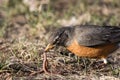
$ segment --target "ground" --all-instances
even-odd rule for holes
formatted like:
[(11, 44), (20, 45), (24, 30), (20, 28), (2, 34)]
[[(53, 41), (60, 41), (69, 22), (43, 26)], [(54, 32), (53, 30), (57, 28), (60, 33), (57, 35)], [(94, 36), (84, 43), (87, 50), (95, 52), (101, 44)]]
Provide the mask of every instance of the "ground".
[(56, 0), (58, 1), (52, 0), (41, 0), (39, 3), (41, 4), (35, 3), (37, 1), (35, 0), (32, 3), (37, 5), (40, 9), (36, 8), (31, 8), (32, 4), (28, 4), (27, 0), (23, 0), (19, 1), (15, 0), (0, 0), (0, 79), (3, 80), (35, 80), (33, 79), (41, 80), (45, 79), (46, 80), (119, 80), (120, 78), (120, 49), (119, 49), (109, 56), (108, 59), (109, 63), (107, 65), (101, 66), (99, 68), (100, 61), (95, 59), (81, 58), (79, 58), (68, 51), (66, 49), (62, 47), (53, 49), (48, 52), (47, 53), (48, 62), (49, 62), (48, 70), (57, 74), (49, 75), (44, 73), (40, 73), (32, 75), (30, 74), (36, 73), (34, 72), (42, 70), (43, 56), (43, 54), (44, 50), (48, 43), (49, 38), (49, 34), (57, 28), (62, 26), (71, 25), (83, 25), (88, 24), (101, 25), (105, 25), (120, 26), (120, 4), (119, 6), (120, 1), (118, 0), (102, 0), (98, 1), (86, 0)]

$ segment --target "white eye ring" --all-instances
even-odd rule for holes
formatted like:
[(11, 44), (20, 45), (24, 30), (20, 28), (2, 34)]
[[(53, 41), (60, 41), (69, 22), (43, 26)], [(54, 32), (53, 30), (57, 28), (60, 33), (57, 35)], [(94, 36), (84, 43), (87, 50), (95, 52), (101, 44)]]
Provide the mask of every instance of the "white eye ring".
[(56, 36), (54, 40), (55, 41), (60, 37), (58, 36)]

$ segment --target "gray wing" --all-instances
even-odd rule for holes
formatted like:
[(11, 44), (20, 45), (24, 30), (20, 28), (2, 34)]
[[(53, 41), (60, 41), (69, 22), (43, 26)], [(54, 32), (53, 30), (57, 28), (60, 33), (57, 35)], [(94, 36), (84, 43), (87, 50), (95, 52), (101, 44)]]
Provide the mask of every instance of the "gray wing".
[(76, 30), (75, 33), (76, 34), (80, 34), (75, 36), (76, 37), (79, 44), (82, 45), (87, 46), (91, 46), (100, 45), (108, 43), (113, 43), (120, 42), (120, 28), (116, 27), (107, 27), (109, 26), (104, 27), (90, 26), (81, 26), (83, 27), (78, 27), (74, 30)]

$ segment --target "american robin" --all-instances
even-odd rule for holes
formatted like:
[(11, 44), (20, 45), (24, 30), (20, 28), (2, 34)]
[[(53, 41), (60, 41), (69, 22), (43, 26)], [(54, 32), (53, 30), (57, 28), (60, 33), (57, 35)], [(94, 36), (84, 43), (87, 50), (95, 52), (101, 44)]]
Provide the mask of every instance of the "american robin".
[(71, 26), (65, 27), (60, 28), (54, 32), (53, 33), (50, 37), (48, 46), (46, 47), (45, 51), (49, 51), (47, 50), (51, 49), (56, 46), (63, 46), (73, 53), (78, 56), (83, 57), (93, 58), (102, 59), (105, 64), (107, 64), (107, 59), (106, 59), (108, 55), (114, 51), (119, 48), (118, 44), (120, 41), (120, 28), (115, 26), (105, 26), (89, 25), (78, 25), (80, 26), (76, 26), (70, 27)]

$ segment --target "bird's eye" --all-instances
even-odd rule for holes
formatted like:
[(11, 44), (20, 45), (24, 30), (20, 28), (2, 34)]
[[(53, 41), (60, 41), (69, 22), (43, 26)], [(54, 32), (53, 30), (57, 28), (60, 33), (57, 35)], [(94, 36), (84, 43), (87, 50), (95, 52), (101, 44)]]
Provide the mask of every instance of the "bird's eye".
[(59, 36), (56, 36), (54, 39), (55, 42), (57, 40)]
[(53, 41), (53, 44), (56, 44), (58, 40), (59, 36), (56, 36)]

